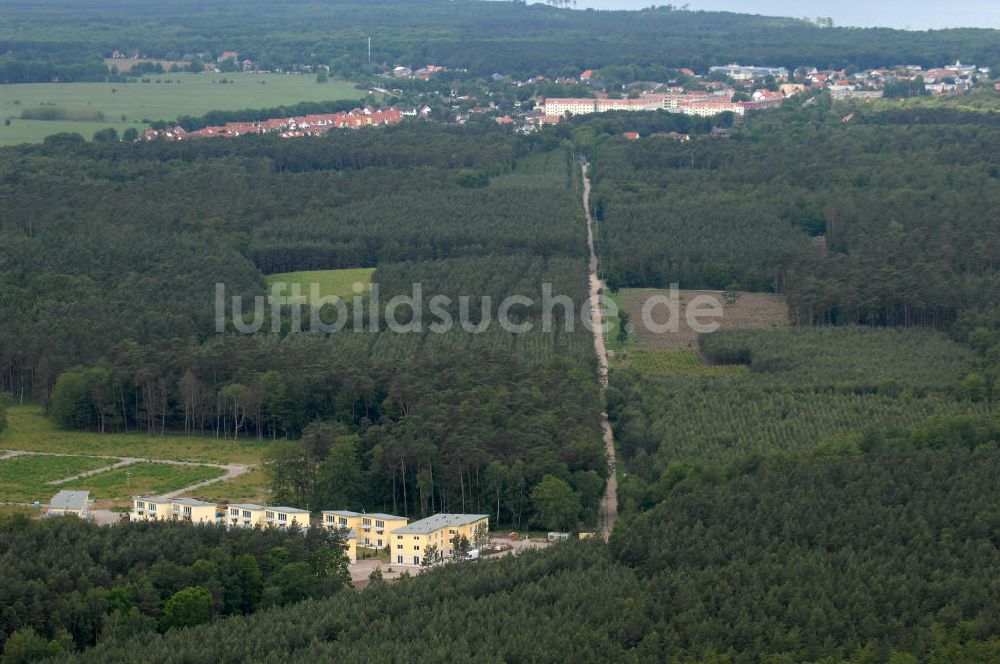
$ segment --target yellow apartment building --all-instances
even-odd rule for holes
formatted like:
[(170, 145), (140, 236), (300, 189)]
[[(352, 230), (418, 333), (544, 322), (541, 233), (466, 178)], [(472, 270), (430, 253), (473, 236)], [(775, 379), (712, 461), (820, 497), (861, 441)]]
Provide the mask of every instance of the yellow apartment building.
[(357, 546), (362, 546), (379, 549), (390, 546), (391, 540), (389, 534), (392, 530), (405, 526), (409, 520), (405, 517), (381, 513), (361, 513), (345, 510), (331, 510), (322, 512), (322, 523), (324, 527), (350, 528), (357, 532)]
[(435, 563), (451, 559), (453, 552), (453, 542), (456, 537), (465, 536), (473, 550), (478, 550), (476, 543), (477, 533), (488, 531), (488, 515), (472, 514), (438, 514), (395, 529), (390, 532), (392, 538), (391, 559), (395, 564), (411, 566), (421, 566), (425, 555), (431, 547), (435, 547)]
[(357, 562), (357, 533), (354, 529), (343, 531), (345, 546), (345, 551), (351, 564)]
[(189, 498), (169, 498), (150, 496), (138, 496), (133, 498), (133, 508), (130, 514), (130, 521), (181, 520), (196, 523), (218, 523), (216, 504)]
[(264, 509), (264, 517), (263, 524), (269, 526), (281, 528), (288, 528), (295, 526), (305, 529), (310, 528), (310, 512), (304, 509), (280, 506), (266, 506)]
[(253, 527), (257, 525), (264, 526), (264, 514), (266, 509), (264, 506), (253, 504), (229, 504), (225, 510), (225, 524), (231, 527)]

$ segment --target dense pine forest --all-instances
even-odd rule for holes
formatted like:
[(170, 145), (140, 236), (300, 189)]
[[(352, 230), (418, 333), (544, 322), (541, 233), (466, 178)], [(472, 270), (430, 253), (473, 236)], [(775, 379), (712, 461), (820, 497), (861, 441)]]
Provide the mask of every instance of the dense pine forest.
[(339, 535), (324, 529), (310, 529), (307, 533), (237, 529), (176, 523), (133, 523), (103, 528), (75, 519), (29, 520), (23, 516), (0, 521), (0, 567), (3, 577), (4, 606), (0, 620), (0, 640), (5, 641), (4, 661), (25, 661), (41, 654), (86, 648), (100, 641), (198, 625), (218, 616), (249, 614), (259, 609), (334, 595), (348, 584), (347, 561)]
[(572, 543), (487, 564), (451, 566), (391, 584), (376, 583), (365, 590), (157, 636), (107, 640), (81, 656), (82, 661), (214, 662), (219, 660), (378, 661), (406, 658), (471, 661), (544, 661), (885, 662), (989, 663), (1000, 655), (996, 577), (999, 572), (1000, 496), (992, 479), (1000, 469), (995, 431), (957, 438), (946, 435), (927, 445), (918, 431), (873, 445), (865, 452), (764, 460), (723, 471), (704, 470), (677, 477), (666, 490), (664, 504), (617, 529), (609, 547), (593, 542)]
[[(294, 142), (271, 139), (220, 143), (109, 145), (49, 142), (5, 151), (0, 230), (4, 285), (2, 359), (5, 390), (37, 398), (62, 427), (103, 432), (213, 434), (222, 444), (238, 438), (284, 439), (266, 459), (276, 501), (313, 509), (342, 507), (424, 516), (438, 511), (485, 512), (520, 529), (534, 521), (533, 488), (549, 476), (575, 491), (580, 519), (592, 523), (607, 471), (599, 436), (599, 403), (591, 338), (578, 322), (586, 297), (582, 212), (569, 150), (554, 138), (516, 139), (493, 127), (449, 129), (423, 124)], [(369, 294), (359, 327), (352, 315), (338, 334), (307, 331), (292, 334), (289, 313), (259, 334), (215, 333), (214, 284), (224, 283), (229, 295), (264, 296), (266, 273), (378, 266), (373, 278), (382, 304), (420, 284), (426, 294), (450, 297), (454, 331), (397, 334), (369, 316)], [(517, 336), (496, 326), (474, 335), (459, 329), (460, 296), (471, 296), (470, 326), (495, 319), (501, 299), (516, 292), (537, 302), (511, 311), (514, 321), (537, 329)], [(542, 283), (571, 302), (574, 313), (556, 309), (554, 334), (542, 330)], [(427, 307), (402, 309), (399, 321), (407, 324)]]
[[(354, 590), (337, 537), (324, 533), (145, 523), (100, 526), (77, 520), (0, 516), (0, 662), (436, 661), (978, 664), (1000, 661), (1000, 234), (1000, 125), (996, 114), (967, 108), (838, 104), (824, 94), (803, 94), (768, 112), (698, 118), (663, 111), (580, 116), (524, 134), (482, 117), (460, 126), (414, 118), (396, 126), (289, 139), (268, 135), (198, 141), (87, 141), (70, 133), (0, 151), (0, 433), (9, 403), (30, 404), (65, 436), (126, 433), (165, 444), (194, 435), (225, 448), (254, 440), (273, 505), (390, 512), (414, 519), (442, 512), (488, 513), (493, 532), (596, 529), (604, 486), (617, 473), (619, 517), (609, 539), (569, 540), (543, 550), (453, 563)], [(434, 79), (446, 94), (464, 94), (493, 74), (571, 76), (595, 67), (611, 81), (671, 78), (677, 69), (740, 61), (769, 65), (859, 67), (968, 61), (1000, 67), (996, 31), (950, 30), (919, 33), (822, 27), (807, 21), (655, 7), (636, 12), (574, 11), (524, 3), (423, 0), (135, 5), (16, 0), (0, 19), (0, 82), (103, 80), (102, 57), (117, 49), (157, 59), (234, 49), (267, 70), (329, 63), (332, 73), (369, 83), (388, 65), (432, 63), (457, 68)], [(781, 307), (780, 321), (700, 335), (683, 349), (647, 345), (619, 314), (607, 390), (599, 388), (594, 338), (580, 321), (588, 312), (588, 251), (581, 162), (588, 162), (599, 274), (615, 298), (678, 284), (733, 299), (764, 293)], [(353, 310), (267, 305), (260, 328), (246, 334), (273, 284), (293, 272), (342, 270), (369, 276), (338, 294)], [(345, 108), (346, 102), (296, 104), (181, 118), (185, 127)], [(517, 87), (499, 76), (511, 100), (568, 92), (557, 83)], [(518, 335), (493, 323), (512, 293), (532, 299), (508, 311), (510, 322), (533, 328)], [(388, 321), (378, 306), (413, 295), (417, 283), (425, 296)], [(618, 467), (610, 468), (601, 436), (603, 410), (613, 429)], [(550, 319), (543, 304), (548, 294), (562, 297)]]
[(995, 409), (984, 378), (969, 369), (973, 353), (939, 333), (919, 329), (793, 328), (781, 331), (720, 332), (703, 336), (702, 351), (708, 361), (749, 367), (749, 371), (723, 375), (654, 375), (635, 367), (613, 372), (608, 400), (619, 449), (629, 473), (618, 489), (625, 512), (647, 509), (664, 500), (663, 490), (691, 468), (702, 465), (721, 467), (773, 455), (793, 458), (803, 453), (840, 452), (859, 449), (875, 438), (896, 435), (915, 426), (954, 428), (986, 426), (988, 432)]
[(664, 286), (677, 281), (682, 287), (779, 291), (788, 293), (795, 313), (808, 323), (949, 326), (963, 314), (971, 317), (996, 304), (982, 295), (996, 290), (1000, 247), (993, 212), (996, 206), (1000, 125), (975, 123), (981, 114), (968, 112), (957, 119), (918, 125), (846, 124), (822, 111), (787, 110), (787, 117), (769, 117), (727, 139), (680, 144), (667, 138), (636, 142), (605, 141), (595, 154), (596, 210), (602, 223), (605, 266), (610, 286)]

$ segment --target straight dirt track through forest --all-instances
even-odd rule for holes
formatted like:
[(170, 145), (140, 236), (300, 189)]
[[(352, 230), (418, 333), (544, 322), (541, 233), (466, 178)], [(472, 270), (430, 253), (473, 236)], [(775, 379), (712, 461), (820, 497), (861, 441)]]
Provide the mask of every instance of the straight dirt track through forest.
[[(598, 260), (595, 248), (594, 231), (594, 220), (589, 208), (590, 182), (587, 174), (588, 164), (582, 162), (583, 194), (583, 205), (587, 222), (587, 238), (589, 254), (589, 283), (590, 307), (595, 351), (598, 358), (598, 377), (602, 395), (608, 387), (608, 358), (602, 328), (602, 310), (600, 304), (600, 296), (605, 286), (598, 276)], [(599, 520), (602, 534), (607, 540), (618, 517), (617, 492), (616, 458), (612, 431), (606, 409), (602, 412), (601, 423), (609, 468), (609, 475), (605, 491), (599, 510)]]

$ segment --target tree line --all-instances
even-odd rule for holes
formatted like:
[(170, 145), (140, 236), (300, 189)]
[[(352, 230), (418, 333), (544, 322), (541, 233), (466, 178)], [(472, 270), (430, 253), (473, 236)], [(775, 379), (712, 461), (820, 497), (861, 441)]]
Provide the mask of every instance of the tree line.
[(102, 527), (71, 517), (36, 520), (21, 516), (0, 519), (0, 565), (4, 578), (4, 608), (0, 617), (0, 651), (5, 662), (34, 661), (42, 656), (81, 650), (101, 643), (181, 629), (227, 616), (247, 615), (268, 607), (286, 605), (307, 599), (330, 597), (349, 582), (343, 538), (336, 532), (323, 529), (246, 529), (178, 522), (141, 522)]

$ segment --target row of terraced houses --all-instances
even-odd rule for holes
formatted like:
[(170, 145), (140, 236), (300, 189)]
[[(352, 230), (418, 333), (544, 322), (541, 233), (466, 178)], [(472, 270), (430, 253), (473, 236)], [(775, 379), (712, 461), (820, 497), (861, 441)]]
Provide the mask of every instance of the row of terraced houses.
[(178, 141), (201, 138), (222, 137), (236, 137), (249, 134), (275, 133), (286, 138), (324, 134), (335, 129), (356, 129), (368, 126), (383, 126), (400, 124), (406, 115), (416, 115), (417, 111), (404, 111), (393, 108), (375, 110), (365, 108), (347, 112), (324, 114), (315, 114), (285, 118), (273, 118), (261, 121), (231, 122), (221, 126), (212, 126), (189, 132), (178, 126), (167, 129), (150, 129), (142, 134), (138, 140), (149, 140), (160, 139), (170, 141)]
[(219, 506), (214, 503), (190, 498), (171, 498), (151, 496), (133, 497), (133, 507), (129, 518), (133, 521), (155, 521), (174, 520), (206, 524), (220, 524), (229, 527), (244, 527), (307, 528), (313, 525), (338, 532), (344, 536), (346, 552), (351, 562), (356, 562), (358, 546), (375, 549), (389, 548), (391, 563), (407, 566), (418, 566), (452, 559), (456, 553), (456, 547), (463, 537), (470, 544), (469, 554), (475, 556), (484, 542), (488, 528), (488, 516), (479, 514), (438, 514), (411, 523), (407, 517), (381, 513), (369, 513), (340, 510), (323, 511), (318, 522), (314, 522), (309, 511), (292, 507), (234, 503)]

